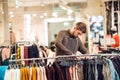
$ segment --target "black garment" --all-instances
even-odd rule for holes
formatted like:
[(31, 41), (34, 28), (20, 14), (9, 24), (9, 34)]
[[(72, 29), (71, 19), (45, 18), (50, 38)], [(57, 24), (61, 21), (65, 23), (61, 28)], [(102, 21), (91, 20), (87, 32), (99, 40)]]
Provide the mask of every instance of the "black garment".
[(59, 65), (62, 71), (62, 72), (64, 79), (65, 80), (66, 80), (66, 66), (63, 66)]
[(95, 80), (95, 70), (94, 61), (92, 60), (84, 60), (83, 63), (84, 61), (83, 68), (83, 74), (84, 80)]
[(11, 50), (11, 54), (15, 54), (17, 50), (18, 46), (17, 44), (12, 44)]
[(106, 22), (107, 30), (107, 34), (110, 34), (110, 29), (112, 26), (112, 18), (111, 14), (112, 12), (112, 1), (107, 1), (106, 3), (105, 1), (106, 13), (106, 20), (107, 18)]
[(103, 64), (97, 64), (98, 75), (98, 79), (96, 80), (104, 80), (103, 73), (102, 75)]
[[(38, 48), (36, 44), (34, 44), (32, 45), (34, 52), (34, 58), (39, 58), (39, 52)], [(36, 60), (36, 62), (39, 62), (41, 60)]]
[(102, 72), (103, 67), (103, 63), (99, 63), (99, 60), (91, 59), (85, 59), (87, 60), (83, 60), (83, 64), (84, 62), (83, 67), (83, 74), (84, 80), (104, 80)]
[(2, 50), (1, 48), (0, 55), (0, 65), (2, 65)]
[(38, 48), (36, 44), (34, 44), (32, 45), (34, 52), (34, 56), (35, 58), (39, 58), (39, 52)]
[(114, 67), (117, 72), (120, 78), (120, 56), (116, 56), (118, 57), (111, 58), (112, 64), (113, 62)]

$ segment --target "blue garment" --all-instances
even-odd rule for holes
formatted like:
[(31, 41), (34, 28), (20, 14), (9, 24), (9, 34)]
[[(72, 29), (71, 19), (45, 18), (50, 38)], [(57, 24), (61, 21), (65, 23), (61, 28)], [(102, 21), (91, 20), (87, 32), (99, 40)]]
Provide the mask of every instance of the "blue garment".
[(7, 68), (7, 66), (0, 66), (0, 80), (4, 80), (5, 72)]
[(115, 69), (113, 64), (111, 60), (110, 59), (106, 59), (110, 69), (112, 77), (112, 80), (120, 80), (119, 76), (116, 70)]
[(28, 46), (28, 57), (31, 58), (35, 58), (34, 55), (35, 51), (34, 53), (34, 50), (32, 46)]

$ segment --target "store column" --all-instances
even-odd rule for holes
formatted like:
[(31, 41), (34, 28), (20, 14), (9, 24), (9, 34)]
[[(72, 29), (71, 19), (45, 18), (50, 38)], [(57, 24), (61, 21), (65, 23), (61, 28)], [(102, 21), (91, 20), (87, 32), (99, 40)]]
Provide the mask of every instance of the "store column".
[[(8, 13), (8, 3), (3, 3), (3, 10), (4, 14), (3, 18), (4, 24), (3, 22), (4, 30), (4, 42), (5, 42), (9, 43), (10, 41), (9, 31), (8, 22), (8, 16), (9, 18)], [(3, 0), (1, 1), (8, 2), (8, 0), (7, 0)]]

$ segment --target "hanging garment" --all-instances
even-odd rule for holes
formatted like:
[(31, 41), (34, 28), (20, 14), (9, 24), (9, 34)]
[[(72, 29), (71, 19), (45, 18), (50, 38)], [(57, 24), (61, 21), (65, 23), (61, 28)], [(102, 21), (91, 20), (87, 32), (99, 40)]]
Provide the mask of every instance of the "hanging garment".
[[(11, 76), (12, 72), (11, 74), (11, 69), (6, 69), (4, 77), (4, 80), (11, 80)], [(0, 78), (0, 80), (1, 80), (1, 79)]]
[[(0, 80), (4, 80), (5, 72), (7, 70), (7, 66), (0, 66)], [(9, 80), (9, 79), (8, 78), (8, 80)]]
[[(47, 66), (51, 66), (55, 61), (55, 59), (47, 59)], [(48, 57), (52, 57), (50, 58), (55, 57), (55, 52), (53, 52), (50, 50), (49, 49), (48, 56)]]
[(103, 67), (103, 63), (98, 63), (96, 67), (97, 67), (98, 74), (96, 75), (98, 75), (97, 80), (104, 80), (103, 73), (102, 74)]
[(37, 69), (37, 80), (43, 80), (41, 79), (40, 78), (40, 68), (39, 67), (35, 68)]
[(119, 76), (116, 71), (111, 60), (107, 59), (106, 59), (108, 63), (110, 70), (112, 78), (112, 80), (120, 80)]
[(46, 68), (45, 66), (47, 80), (55, 80), (55, 74), (54, 69), (51, 65), (51, 67), (46, 66)]
[(41, 66), (39, 67), (40, 71), (39, 69), (40, 74), (39, 77), (40, 75), (40, 80), (41, 80), (45, 79), (43, 77), (43, 70)]
[[(24, 59), (27, 59), (28, 57), (28, 47), (26, 46), (24, 46)], [(25, 61), (25, 65), (28, 65), (28, 61)]]
[(29, 80), (31, 80), (32, 74), (32, 67), (30, 67), (29, 70)]
[(20, 80), (25, 80), (25, 75), (24, 68), (21, 68), (20, 71)]
[(2, 49), (0, 49), (0, 65), (2, 65)]
[(42, 67), (43, 73), (43, 80), (47, 80), (46, 72), (45, 67)]
[(119, 68), (120, 64), (120, 56), (116, 56), (118, 57), (111, 58), (112, 64), (113, 62), (114, 67), (117, 72), (120, 78), (120, 66)]
[(55, 73), (55, 80), (65, 80), (63, 75), (62, 72), (61, 68), (60, 67), (57, 63), (55, 63), (51, 66), (53, 66)]
[(35, 67), (32, 67), (32, 73), (31, 80), (37, 80), (37, 71)]
[(83, 80), (83, 64), (79, 64), (78, 67), (77, 71), (78, 75), (78, 80)]
[[(24, 46), (21, 46), (20, 49), (20, 53), (21, 59), (24, 59)], [(20, 62), (22, 63), (20, 64), (25, 65), (25, 62), (23, 61)]]
[(95, 67), (94, 60), (90, 59), (85, 60), (82, 62), (84, 62), (83, 67), (84, 80), (95, 80), (95, 77), (98, 75), (95, 75)]
[[(70, 72), (69, 68), (71, 67), (66, 67), (66, 80), (73, 80), (75, 79), (71, 79)], [(77, 80), (77, 79), (76, 78), (76, 80)]]
[[(16, 53), (15, 57), (16, 55), (16, 59), (20, 59), (21, 58), (20, 55), (20, 45), (17, 49)], [(22, 63), (18, 62), (16, 63), (20, 64)]]

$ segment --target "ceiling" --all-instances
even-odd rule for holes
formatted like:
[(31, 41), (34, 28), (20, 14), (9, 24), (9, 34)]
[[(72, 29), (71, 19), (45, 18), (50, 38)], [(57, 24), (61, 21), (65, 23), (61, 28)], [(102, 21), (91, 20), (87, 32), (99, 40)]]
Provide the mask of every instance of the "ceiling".
[(42, 4), (46, 5), (47, 4), (57, 4), (61, 2), (64, 4), (72, 3), (76, 3), (81, 2), (79, 3), (86, 2), (88, 1), (86, 0), (8, 0), (8, 3), (10, 7), (13, 7), (17, 5), (15, 4), (19, 4), (19, 6), (24, 6), (22, 7), (31, 6), (40, 6)]

